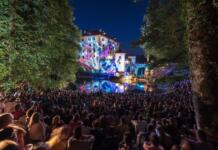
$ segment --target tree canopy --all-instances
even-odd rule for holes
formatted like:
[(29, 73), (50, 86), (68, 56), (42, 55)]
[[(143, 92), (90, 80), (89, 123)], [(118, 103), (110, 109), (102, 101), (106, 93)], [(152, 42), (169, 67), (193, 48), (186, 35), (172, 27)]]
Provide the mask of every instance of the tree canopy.
[(74, 80), (77, 68), (76, 61), (76, 54), (79, 47), (80, 33), (78, 29), (74, 24), (72, 10), (68, 5), (67, 0), (36, 0), (32, 1), (26, 0), (4, 0), (0, 2), (0, 68), (1, 72), (0, 76), (1, 88), (8, 89), (14, 88), (15, 86), (25, 82), (31, 85), (35, 89), (59, 88), (62, 87), (67, 83)]
[(142, 36), (139, 42), (139, 44), (143, 46), (146, 54), (154, 57), (157, 63), (162, 63), (175, 62), (182, 63), (187, 62), (187, 54), (186, 37), (186, 33), (185, 18), (183, 10), (183, 4), (182, 0), (149, 0), (142, 28)]

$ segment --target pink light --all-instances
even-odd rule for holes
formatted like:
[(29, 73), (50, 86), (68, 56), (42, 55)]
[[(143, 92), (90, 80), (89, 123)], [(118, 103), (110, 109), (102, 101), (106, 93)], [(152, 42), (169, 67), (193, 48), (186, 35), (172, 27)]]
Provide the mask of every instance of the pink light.
[(109, 47), (107, 47), (106, 50), (105, 50), (99, 55), (102, 57), (107, 57), (109, 55), (110, 51)]

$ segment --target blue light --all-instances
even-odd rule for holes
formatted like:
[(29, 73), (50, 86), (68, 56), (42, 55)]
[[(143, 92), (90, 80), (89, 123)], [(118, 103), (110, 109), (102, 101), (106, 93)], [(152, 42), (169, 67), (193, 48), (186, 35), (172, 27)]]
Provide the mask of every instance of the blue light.
[[(98, 39), (96, 36), (92, 36), (92, 35), (82, 39), (85, 39), (80, 42), (81, 49), (79, 53), (79, 61), (85, 69), (93, 73), (99, 71), (103, 73), (111, 74), (115, 74), (117, 72), (117, 68), (114, 62), (115, 60), (114, 55), (110, 55), (113, 54), (114, 54), (115, 50), (119, 49), (119, 44), (115, 42), (111, 43), (109, 39), (107, 43), (105, 39), (103, 45), (102, 42), (97, 40)], [(107, 60), (108, 57), (111, 56), (111, 60)]]
[(139, 90), (145, 91), (144, 90), (144, 85), (142, 84), (138, 84), (140, 83), (136, 84), (135, 88)]

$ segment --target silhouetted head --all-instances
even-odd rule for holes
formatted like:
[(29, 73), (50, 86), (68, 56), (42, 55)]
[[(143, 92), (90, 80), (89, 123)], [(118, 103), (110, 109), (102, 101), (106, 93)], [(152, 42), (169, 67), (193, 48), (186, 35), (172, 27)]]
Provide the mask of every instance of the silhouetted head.
[(31, 117), (30, 120), (29, 125), (33, 125), (33, 124), (41, 122), (40, 121), (40, 116), (38, 112), (34, 112)]
[(74, 138), (78, 139), (77, 140), (81, 138), (82, 136), (82, 131), (81, 127), (77, 127), (75, 130), (74, 134)]
[(18, 144), (16, 142), (9, 140), (4, 140), (0, 142), (0, 150), (19, 150)]
[(14, 119), (13, 115), (10, 113), (4, 113), (0, 115), (0, 129), (3, 128), (7, 127), (9, 124), (13, 123), (13, 119)]

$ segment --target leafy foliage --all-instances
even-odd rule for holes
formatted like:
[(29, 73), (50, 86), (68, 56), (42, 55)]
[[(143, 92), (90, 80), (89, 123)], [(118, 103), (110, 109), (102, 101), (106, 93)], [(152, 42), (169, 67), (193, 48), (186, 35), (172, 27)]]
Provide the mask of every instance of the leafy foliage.
[(13, 0), (4, 0), (0, 2), (1, 12), (0, 17), (0, 52), (1, 60), (0, 64), (1, 70), (0, 80), (3, 88), (14, 88), (14, 86), (25, 82), (29, 84), (35, 89), (42, 89), (63, 87), (66, 83), (75, 79), (75, 74), (77, 69), (75, 60), (76, 52), (79, 47), (80, 34), (76, 26), (73, 24), (72, 11), (68, 5), (67, 0), (35, 0), (31, 1), (27, 0), (21, 0), (17, 1)]
[(186, 36), (186, 32), (185, 19), (183, 9), (183, 4), (182, 0), (151, 0), (148, 2), (148, 6), (146, 14), (144, 18), (144, 22), (142, 28), (142, 36), (139, 43), (143, 46), (147, 55), (154, 56), (156, 63), (176, 62), (181, 63), (187, 62), (187, 55)]
[(197, 127), (205, 131), (210, 138), (218, 139), (218, 124), (213, 122), (217, 122), (218, 110), (218, 106), (217, 99), (218, 95), (217, 91), (218, 79), (218, 58), (217, 60), (218, 54), (217, 48), (218, 38), (218, 7), (213, 4), (214, 0), (187, 0), (187, 9), (188, 19), (187, 23), (188, 27), (188, 41), (189, 51), (191, 59), (190, 67), (192, 72), (191, 73), (193, 97), (193, 102), (195, 110)]
[(169, 77), (165, 77), (158, 79), (156, 79), (155, 83), (158, 84), (162, 84), (167, 83), (168, 84), (172, 84), (176, 82), (181, 81), (185, 79), (183, 76), (167, 76)]

